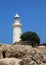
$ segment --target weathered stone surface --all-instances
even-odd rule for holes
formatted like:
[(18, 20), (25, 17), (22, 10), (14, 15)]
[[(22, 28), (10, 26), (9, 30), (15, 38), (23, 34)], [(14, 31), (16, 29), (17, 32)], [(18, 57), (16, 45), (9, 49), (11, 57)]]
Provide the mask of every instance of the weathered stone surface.
[(46, 58), (46, 46), (38, 46), (37, 49), (41, 52), (43, 53), (44, 57), (45, 60)]
[(0, 65), (19, 65), (19, 62), (23, 60), (20, 59), (12, 58), (7, 58), (3, 59), (0, 59)]
[(6, 58), (4, 59), (0, 59), (0, 65), (46, 65), (45, 63), (38, 64), (34, 61), (33, 60), (28, 58), (29, 59), (23, 59), (22, 61), (22, 59), (10, 58)]
[[(1, 44), (0, 45), (0, 65), (46, 65), (46, 47), (38, 47), (34, 48), (30, 45), (7, 45), (3, 44), (5, 45)], [(43, 49), (44, 49), (44, 50), (43, 51)]]
[(21, 41), (13, 43), (13, 45), (31, 45), (31, 43), (26, 41)]
[(19, 45), (1, 45), (0, 48), (1, 51), (0, 52), (1, 53), (0, 57), (3, 57), (5, 54), (5, 58), (8, 57), (8, 58), (11, 57), (17, 57), (18, 55), (18, 59), (20, 57), (21, 58), (27, 55), (27, 54), (30, 50), (32, 47), (33, 46), (24, 45), (26, 46), (22, 45), (23, 46)]
[(35, 48), (34, 48), (30, 50), (30, 52), (26, 58), (23, 58), (23, 62), (27, 65), (42, 65), (43, 64), (42, 60), (44, 59), (43, 55), (40, 51)]

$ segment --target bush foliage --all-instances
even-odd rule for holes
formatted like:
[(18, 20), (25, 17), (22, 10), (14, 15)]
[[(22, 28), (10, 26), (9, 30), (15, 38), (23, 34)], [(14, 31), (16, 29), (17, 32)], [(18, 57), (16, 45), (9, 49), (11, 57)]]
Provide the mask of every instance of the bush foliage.
[(38, 36), (36, 32), (28, 31), (30, 32), (26, 32), (21, 35), (22, 42), (23, 41), (27, 41), (32, 43), (32, 45), (36, 45), (35, 44), (39, 45), (40, 41), (40, 37)]

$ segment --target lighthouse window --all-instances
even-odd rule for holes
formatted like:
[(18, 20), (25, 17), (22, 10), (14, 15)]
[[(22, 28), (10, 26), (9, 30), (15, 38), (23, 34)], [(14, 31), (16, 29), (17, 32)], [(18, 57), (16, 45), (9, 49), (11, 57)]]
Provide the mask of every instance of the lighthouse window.
[(18, 16), (17, 18), (16, 16), (16, 20), (19, 20)]

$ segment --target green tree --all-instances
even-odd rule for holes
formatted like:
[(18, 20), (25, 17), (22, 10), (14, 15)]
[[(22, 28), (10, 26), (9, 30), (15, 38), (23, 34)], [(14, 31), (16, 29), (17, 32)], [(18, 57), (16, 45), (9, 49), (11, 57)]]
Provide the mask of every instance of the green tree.
[(36, 32), (28, 31), (30, 32), (26, 32), (21, 35), (22, 42), (23, 41), (27, 41), (32, 43), (32, 45), (37, 45), (35, 44), (39, 45), (40, 43), (40, 38), (37, 34)]

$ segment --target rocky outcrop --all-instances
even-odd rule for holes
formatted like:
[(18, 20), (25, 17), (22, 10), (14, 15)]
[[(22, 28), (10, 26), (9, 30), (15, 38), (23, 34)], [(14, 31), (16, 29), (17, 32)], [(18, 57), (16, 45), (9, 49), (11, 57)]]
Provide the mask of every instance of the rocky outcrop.
[[(46, 47), (45, 46), (43, 47), (37, 46), (39, 47), (34, 48), (30, 45), (10, 45), (0, 44), (0, 65), (46, 65)], [(44, 50), (43, 51), (43, 49), (44, 49)]]
[(31, 45), (31, 42), (27, 41), (29, 42), (25, 41), (21, 41), (13, 43), (13, 45)]
[(32, 48), (32, 46), (24, 45), (1, 45), (0, 48), (1, 52), (0, 50), (0, 58), (8, 58), (13, 57), (18, 58), (16, 57), (21, 58), (27, 55), (28, 53)]
[(12, 58), (7, 58), (3, 59), (0, 59), (0, 65), (19, 65), (19, 62), (23, 60), (20, 59)]
[(37, 49), (41, 52), (43, 53), (44, 57), (45, 60), (46, 58), (46, 46), (38, 46)]

